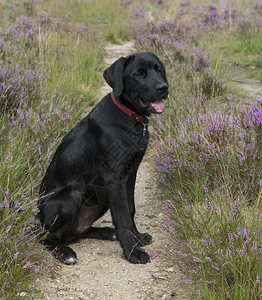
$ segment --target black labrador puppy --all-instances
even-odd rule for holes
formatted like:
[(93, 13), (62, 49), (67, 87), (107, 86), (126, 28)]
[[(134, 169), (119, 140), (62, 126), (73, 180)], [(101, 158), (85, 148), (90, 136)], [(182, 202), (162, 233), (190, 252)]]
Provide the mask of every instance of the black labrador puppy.
[[(134, 220), (135, 213), (134, 192), (137, 170), (147, 148), (149, 136), (148, 129), (148, 121), (151, 113), (159, 113), (163, 112), (168, 92), (168, 84), (163, 63), (152, 52), (141, 52), (119, 59), (106, 69), (103, 75), (108, 84), (112, 87), (113, 92), (104, 97), (85, 118), (78, 123), (64, 138), (61, 144), (56, 151), (44, 178), (40, 189), (39, 212), (39, 218), (47, 232), (44, 244), (62, 262), (66, 264), (74, 264), (76, 260), (76, 253), (66, 245), (80, 238), (86, 237), (112, 240), (119, 239), (125, 256), (131, 263), (146, 263), (150, 261), (150, 256), (139, 248), (151, 243), (153, 238), (148, 234), (138, 232)], [(93, 223), (109, 209), (111, 210), (112, 218), (115, 229), (110, 227), (100, 228), (91, 227)]]

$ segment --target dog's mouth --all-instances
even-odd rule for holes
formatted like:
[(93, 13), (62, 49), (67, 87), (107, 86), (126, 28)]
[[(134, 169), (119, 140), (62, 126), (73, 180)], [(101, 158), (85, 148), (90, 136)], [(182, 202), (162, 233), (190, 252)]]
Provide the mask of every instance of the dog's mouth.
[(139, 99), (139, 101), (142, 107), (151, 111), (149, 112), (156, 113), (162, 113), (164, 111), (166, 102), (165, 103), (165, 99), (168, 97), (164, 97), (162, 98), (152, 102), (145, 102), (141, 99)]
[(165, 107), (165, 101), (161, 99), (162, 100), (158, 100), (154, 102), (149, 103), (149, 104), (156, 112), (157, 113), (162, 113), (164, 111)]

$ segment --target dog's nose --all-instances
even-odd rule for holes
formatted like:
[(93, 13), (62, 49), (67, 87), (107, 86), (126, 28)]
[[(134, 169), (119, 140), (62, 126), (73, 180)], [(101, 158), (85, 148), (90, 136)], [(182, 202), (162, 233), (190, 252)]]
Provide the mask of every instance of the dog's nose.
[(159, 94), (166, 93), (168, 90), (168, 85), (166, 83), (162, 83), (156, 86), (156, 87)]

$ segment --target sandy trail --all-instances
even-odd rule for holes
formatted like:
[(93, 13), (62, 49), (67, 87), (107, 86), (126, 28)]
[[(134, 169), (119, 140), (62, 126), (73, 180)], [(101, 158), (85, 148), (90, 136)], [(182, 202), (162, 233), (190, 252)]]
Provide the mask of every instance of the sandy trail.
[[(43, 294), (43, 299), (71, 299), (120, 300), (143, 299), (147, 300), (156, 299), (192, 299), (190, 291), (185, 291), (181, 285), (181, 279), (175, 275), (172, 268), (158, 258), (151, 256), (151, 263), (143, 265), (135, 265), (130, 263), (124, 258), (122, 250), (118, 241), (105, 241), (90, 239), (86, 239), (70, 245), (77, 254), (78, 260), (76, 265), (68, 266), (60, 264), (59, 270), (55, 276), (44, 276), (38, 284)], [(145, 158), (139, 169), (137, 178), (135, 195), (136, 203), (136, 223), (140, 232), (149, 232), (153, 237), (153, 243), (144, 248), (151, 253), (164, 251), (168, 244), (168, 239), (159, 227), (163, 215), (161, 212), (161, 202), (160, 195), (157, 191), (155, 180), (151, 178), (151, 172), (147, 158)], [(122, 45), (117, 45), (109, 44), (106, 48), (106, 53), (105, 62), (108, 66), (121, 56), (126, 56), (135, 51), (133, 42), (128, 42)], [(112, 226), (111, 215), (108, 213), (94, 224), (96, 226)], [(100, 98), (112, 90), (106, 85), (100, 88)]]
[(233, 74), (232, 79), (233, 82), (236, 82), (239, 86), (240, 87), (247, 92), (250, 97), (252, 101), (255, 100), (262, 100), (262, 86), (261, 81), (253, 78), (248, 78), (248, 73), (249, 75), (250, 71), (249, 69), (237, 68), (236, 69)]

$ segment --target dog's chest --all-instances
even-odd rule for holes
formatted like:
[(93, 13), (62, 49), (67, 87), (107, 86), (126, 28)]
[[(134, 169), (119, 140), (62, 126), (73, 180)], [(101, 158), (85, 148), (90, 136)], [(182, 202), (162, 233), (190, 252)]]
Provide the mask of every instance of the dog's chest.
[(132, 128), (128, 131), (127, 132), (125, 138), (126, 142), (129, 144), (130, 150), (137, 151), (145, 151), (148, 145), (149, 136), (148, 129), (148, 125), (146, 124), (138, 124)]
[(102, 168), (110, 169), (120, 174), (125, 174), (132, 170), (136, 169), (140, 163), (143, 157), (146, 150), (148, 144), (149, 136), (148, 129), (143, 135), (143, 126), (139, 125), (141, 126), (136, 126), (118, 136), (119, 137), (111, 141), (102, 157), (100, 157), (100, 161), (102, 164)]

